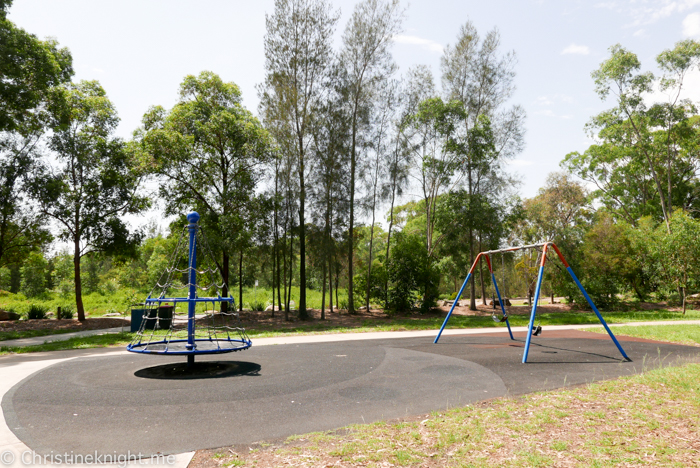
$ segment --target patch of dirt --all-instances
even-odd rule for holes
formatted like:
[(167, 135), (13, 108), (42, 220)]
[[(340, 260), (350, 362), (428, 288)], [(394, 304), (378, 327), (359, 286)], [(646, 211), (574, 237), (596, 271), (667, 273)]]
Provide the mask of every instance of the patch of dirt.
[(83, 323), (75, 319), (69, 319), (57, 320), (53, 319), (37, 320), (5, 321), (0, 323), (0, 331), (7, 332), (14, 332), (44, 330), (57, 330), (76, 331), (93, 330), (120, 327), (125, 324), (128, 328), (130, 321), (118, 318), (87, 318)]

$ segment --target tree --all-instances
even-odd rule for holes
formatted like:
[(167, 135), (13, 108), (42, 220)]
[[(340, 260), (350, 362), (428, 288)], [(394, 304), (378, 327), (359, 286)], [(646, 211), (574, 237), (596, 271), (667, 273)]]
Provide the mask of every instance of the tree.
[(376, 85), (385, 81), (396, 69), (389, 50), (393, 37), (400, 32), (404, 12), (400, 9), (398, 0), (365, 0), (356, 4), (351, 18), (343, 35), (343, 44), (339, 59), (346, 69), (346, 82), (350, 121), (350, 166), (348, 239), (348, 311), (353, 314), (355, 310), (353, 293), (354, 223), (355, 194), (358, 159), (361, 143), (359, 139), (364, 124), (362, 115), (367, 113), (373, 89)]
[(662, 292), (676, 290), (683, 306), (683, 311), (685, 315), (687, 290), (697, 288), (700, 284), (700, 260), (697, 254), (700, 249), (700, 222), (681, 210), (677, 210), (670, 216), (670, 233), (665, 223), (656, 223), (652, 218), (644, 218), (639, 221), (639, 227), (634, 233), (636, 248), (649, 260), (645, 265), (652, 275), (658, 277)]
[(0, 267), (20, 263), (26, 258), (29, 252), (36, 251), (49, 243), (52, 238), (50, 233), (46, 227), (46, 221), (30, 198), (28, 191), (32, 176), (37, 169), (37, 160), (36, 147), (40, 141), (41, 131), (37, 132), (29, 136), (23, 136), (18, 133), (10, 134), (0, 142)]
[(71, 53), (65, 48), (58, 48), (58, 44), (53, 40), (41, 41), (36, 36), (16, 27), (7, 17), (7, 11), (11, 5), (12, 0), (1, 0), (0, 5), (0, 132), (17, 130), (35, 120), (37, 109), (46, 104), (48, 92), (54, 87), (69, 81), (73, 74)]
[(0, 2), (0, 265), (17, 265), (32, 252), (46, 245), (51, 239), (50, 233), (44, 226), (46, 221), (35, 208), (33, 201), (28, 199), (27, 184), (34, 171), (39, 150), (42, 146), (42, 138), (49, 124), (47, 115), (51, 101), (49, 97), (54, 87), (70, 80), (73, 73), (71, 55), (67, 49), (59, 48), (54, 40), (42, 41), (7, 20), (7, 11), (13, 2), (6, 0)]
[(342, 76), (343, 69), (336, 64), (328, 78), (327, 93), (315, 116), (313, 143), (315, 169), (312, 173), (310, 189), (313, 220), (317, 226), (323, 226), (322, 234), (315, 238), (321, 243), (315, 248), (325, 260), (321, 269), (323, 280), (321, 317), (325, 320), (325, 293), (327, 284), (329, 292), (329, 310), (333, 311), (333, 288), (334, 268), (337, 276), (338, 264), (337, 260), (338, 248), (337, 239), (346, 223), (348, 192), (348, 175), (345, 169), (348, 165), (349, 127), (348, 107), (343, 105), (346, 99)]
[(258, 221), (259, 196), (255, 192), (263, 176), (265, 164), (272, 158), (272, 144), (268, 133), (254, 116), (242, 106), (240, 89), (233, 83), (227, 83), (214, 73), (205, 71), (198, 76), (188, 75), (181, 84), (179, 101), (169, 113), (160, 107), (152, 107), (143, 119), (144, 127), (137, 133), (138, 149), (146, 156), (152, 172), (161, 178), (160, 195), (166, 202), (166, 214), (181, 214), (187, 210), (197, 210), (201, 216), (201, 224), (208, 227), (207, 235), (212, 247), (218, 250), (220, 257), (216, 262), (224, 280), (223, 296), (228, 294), (231, 251), (242, 253), (250, 239), (250, 227)]
[(34, 297), (42, 295), (46, 290), (46, 283), (45, 272), (47, 268), (47, 262), (43, 255), (39, 252), (34, 251), (29, 254), (20, 270), (22, 279), (21, 282), (21, 291), (28, 297)]
[[(473, 24), (468, 21), (460, 30), (455, 45), (446, 47), (441, 63), (443, 90), (447, 99), (459, 101), (463, 106), (463, 118), (457, 139), (462, 140), (458, 147), (464, 159), (462, 170), (468, 195), (489, 193), (493, 199), (497, 199), (504, 187), (511, 183), (500, 169), (502, 162), (520, 152), (523, 145), (525, 111), (519, 106), (505, 107), (515, 89), (514, 84), (516, 58), (514, 51), (499, 55), (500, 35), (496, 29), (488, 32), (482, 40)], [(470, 263), (474, 260), (474, 232), (469, 230), (468, 235), (469, 241)], [(475, 277), (471, 284), (470, 309), (475, 310)]]
[[(681, 98), (685, 77), (700, 66), (700, 43), (692, 40), (677, 42), (673, 49), (664, 51), (657, 56), (657, 64), (664, 74), (659, 80), (650, 72), (640, 73), (641, 64), (636, 55), (618, 44), (610, 48), (611, 55), (592, 73), (597, 91), (602, 100), (614, 93), (616, 102), (613, 108), (593, 117), (586, 128), (597, 141), (582, 154), (575, 152), (568, 154), (561, 165), (582, 178), (595, 184), (599, 190), (595, 193), (610, 211), (634, 225), (640, 217), (653, 216), (662, 219), (670, 233), (670, 218), (675, 207), (693, 211), (699, 209), (700, 183), (698, 172), (700, 165), (700, 154), (697, 150), (698, 126), (697, 108), (690, 100)], [(656, 87), (669, 96), (668, 102), (658, 102), (648, 105), (650, 92)]]
[(332, 37), (339, 14), (331, 10), (331, 4), (323, 0), (276, 0), (274, 14), (266, 17), (265, 55), (266, 59), (266, 75), (264, 84), (260, 88), (261, 106), (266, 123), (279, 143), (294, 157), (299, 185), (299, 271), (300, 283), (299, 316), (302, 320), (310, 318), (306, 309), (306, 185), (307, 159), (311, 142), (313, 115), (323, 94), (322, 83), (332, 60)]
[[(427, 291), (436, 290), (439, 276), (429, 259), (425, 242), (419, 235), (407, 233), (402, 231), (395, 236), (392, 257), (388, 263), (387, 272), (389, 284), (387, 308), (392, 311), (399, 312), (411, 310), (414, 304), (421, 296), (420, 291), (427, 287)], [(422, 310), (427, 311), (432, 304), (431, 298), (424, 295), (422, 302)]]
[(57, 222), (60, 239), (70, 242), (73, 246), (74, 280), (78, 320), (85, 320), (81, 284), (81, 258), (91, 252), (102, 251), (109, 253), (124, 252), (139, 242), (139, 236), (130, 235), (120, 216), (127, 213), (137, 213), (148, 206), (148, 200), (137, 194), (141, 177), (134, 160), (130, 156), (121, 140), (111, 136), (118, 122), (117, 115), (103, 88), (95, 81), (83, 81), (77, 84), (69, 84), (56, 89), (54, 122), (56, 126), (48, 145), (57, 164), (45, 163), (40, 175), (32, 182), (32, 192), (41, 203), (41, 211)]

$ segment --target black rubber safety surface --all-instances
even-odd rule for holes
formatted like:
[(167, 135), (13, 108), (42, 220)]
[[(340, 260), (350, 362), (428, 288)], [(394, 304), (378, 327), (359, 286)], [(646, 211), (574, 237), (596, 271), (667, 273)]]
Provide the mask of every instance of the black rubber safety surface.
[(78, 358), (53, 365), (26, 378), (5, 395), (1, 404), (9, 427), (26, 445), (40, 453), (162, 453), (166, 454), (276, 439), (295, 434), (332, 429), (351, 424), (415, 415), (505, 395), (515, 395), (633, 374), (645, 369), (700, 360), (700, 348), (645, 341), (620, 341), (633, 362), (623, 362), (616, 347), (606, 336), (580, 332), (552, 333), (544, 335), (533, 339), (528, 364), (521, 364), (524, 338), (521, 334), (514, 342), (505, 335), (483, 335), (443, 336), (437, 345), (429, 338), (417, 338), (253, 347), (244, 353), (196, 359), (200, 367), (188, 370), (181, 359), (172, 356), (124, 355)]

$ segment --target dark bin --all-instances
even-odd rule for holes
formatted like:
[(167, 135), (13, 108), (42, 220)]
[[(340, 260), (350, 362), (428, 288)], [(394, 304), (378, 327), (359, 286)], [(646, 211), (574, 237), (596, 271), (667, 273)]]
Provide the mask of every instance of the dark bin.
[[(140, 331), (144, 318), (146, 322), (144, 328), (144, 329), (149, 330), (154, 330), (157, 320), (156, 309), (131, 309), (131, 333), (135, 332)], [(147, 312), (148, 316), (144, 317)]]
[(132, 333), (136, 332), (140, 330), (143, 319), (144, 314), (147, 309), (139, 308), (137, 309), (131, 309), (131, 326), (130, 330)]
[(159, 329), (166, 330), (172, 328), (172, 321), (174, 306), (167, 305), (165, 306), (160, 306), (157, 311)]

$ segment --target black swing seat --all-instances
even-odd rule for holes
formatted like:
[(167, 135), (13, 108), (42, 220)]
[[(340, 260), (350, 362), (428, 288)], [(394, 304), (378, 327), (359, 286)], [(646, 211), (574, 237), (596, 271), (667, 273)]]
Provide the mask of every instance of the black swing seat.
[(492, 315), (494, 322), (505, 322), (507, 319), (508, 318), (506, 314), (506, 316), (502, 316)]

